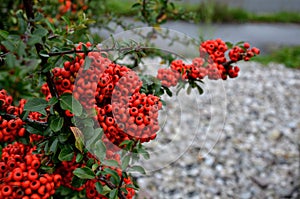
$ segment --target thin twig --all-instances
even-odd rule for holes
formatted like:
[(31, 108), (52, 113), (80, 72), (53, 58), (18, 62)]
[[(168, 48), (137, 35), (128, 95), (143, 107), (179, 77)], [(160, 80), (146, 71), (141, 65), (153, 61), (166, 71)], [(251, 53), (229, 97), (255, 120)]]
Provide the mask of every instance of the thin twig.
[(225, 69), (229, 69), (227, 68), (232, 64), (236, 62), (231, 60), (222, 64), (225, 68)]
[(59, 56), (69, 54), (77, 53), (81, 53), (98, 52), (102, 52), (119, 51), (119, 52), (128, 51), (134, 49), (136, 51), (144, 49), (146, 49), (147, 48), (138, 46), (134, 48), (132, 45), (131, 47), (117, 48), (98, 49), (93, 49), (84, 51), (82, 50), (76, 50), (76, 49), (65, 51), (56, 52), (52, 52), (48, 53), (49, 58), (50, 57), (55, 56)]
[[(29, 20), (29, 24), (32, 28), (31, 27), (31, 31), (34, 31), (35, 24), (34, 23), (34, 18), (33, 1), (31, 0), (23, 0), (24, 6), (28, 20)], [(43, 73), (46, 77), (46, 82), (49, 88), (50, 92), (53, 97), (59, 98), (59, 94), (58, 93), (50, 71), (48, 71)], [(38, 43), (36, 44), (35, 45), (36, 51), (39, 56), (41, 60), (41, 71), (43, 71), (43, 67), (47, 64), (48, 60), (48, 57), (42, 56), (41, 57), (40, 52), (44, 50), (44, 48), (42, 44)], [(64, 117), (65, 123), (65, 125), (72, 126), (71, 120), (65, 115), (65, 111), (58, 105), (60, 104), (55, 104), (54, 107), (54, 109), (58, 112), (60, 116)]]
[[(48, 126), (47, 122), (43, 122), (37, 121), (29, 118), (25, 118), (27, 119), (23, 120), (24, 122), (40, 125), (46, 127)], [(6, 114), (2, 114), (2, 112), (0, 115), (5, 119), (17, 119), (18, 117), (14, 115), (5, 113)]]
[[(111, 189), (115, 189), (118, 187), (112, 183), (103, 177), (101, 176), (102, 177), (98, 177), (97, 179), (103, 182)], [(118, 189), (118, 195), (120, 199), (126, 199), (126, 195), (125, 197), (124, 195), (120, 190), (119, 192), (119, 187)]]

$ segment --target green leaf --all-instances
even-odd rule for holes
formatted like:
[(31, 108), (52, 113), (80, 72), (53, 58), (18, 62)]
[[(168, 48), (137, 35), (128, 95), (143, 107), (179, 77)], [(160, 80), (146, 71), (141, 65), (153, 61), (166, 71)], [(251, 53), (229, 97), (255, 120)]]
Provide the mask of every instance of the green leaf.
[(111, 191), (109, 195), (109, 198), (112, 199), (117, 199), (118, 197), (117, 198), (118, 192), (118, 191), (119, 190), (115, 189)]
[(133, 166), (129, 168), (129, 171), (136, 171), (142, 174), (146, 174), (146, 173), (145, 169), (141, 166), (136, 166), (138, 165), (134, 166)]
[(112, 175), (110, 176), (114, 178), (113, 179), (117, 182), (114, 183), (119, 183), (120, 181), (120, 177), (116, 171), (112, 169), (108, 168), (105, 168), (104, 171), (105, 175), (106, 174)]
[(76, 116), (80, 116), (82, 112), (82, 107), (78, 100), (77, 100), (70, 94), (65, 94), (61, 96), (60, 101), (60, 105), (63, 110), (69, 110)]
[(71, 134), (67, 132), (60, 132), (58, 136), (59, 141), (62, 143), (66, 142), (66, 140), (67, 142)]
[(13, 52), (15, 51), (15, 47), (13, 43), (9, 40), (4, 40), (6, 41), (2, 41), (1, 43), (8, 51)]
[(84, 70), (85, 70), (89, 69), (91, 65), (92, 59), (87, 56), (86, 57), (84, 63)]
[(73, 176), (71, 184), (72, 186), (78, 188), (82, 186), (86, 183), (86, 179), (80, 179), (79, 177), (75, 176)]
[(32, 98), (31, 100), (30, 98), (24, 106), (24, 110), (27, 111), (38, 112), (44, 115), (47, 115), (46, 110), (45, 110), (48, 105), (48, 102), (46, 100), (39, 98)]
[(54, 153), (55, 154), (57, 150), (58, 146), (58, 139), (55, 139), (52, 143), (49, 149), (49, 151)]
[(48, 105), (52, 106), (56, 104), (58, 101), (59, 100), (55, 97), (54, 97), (50, 98), (50, 100), (48, 101)]
[(75, 139), (75, 144), (76, 148), (82, 152), (83, 152), (84, 145), (83, 141), (84, 137), (83, 133), (78, 129), (80, 128), (74, 127), (70, 127), (70, 128), (74, 135)]
[(10, 33), (4, 30), (0, 30), (0, 39), (2, 40), (6, 40), (9, 34)]
[(197, 89), (200, 95), (204, 93), (203, 89), (197, 84), (196, 85)]
[(234, 45), (230, 42), (225, 42), (228, 48), (231, 49), (233, 46)]
[(106, 160), (102, 163), (105, 165), (111, 167), (119, 167), (119, 163), (115, 160)]
[(122, 159), (122, 163), (121, 168), (123, 171), (126, 170), (127, 166), (128, 167), (130, 160), (130, 155), (128, 155), (124, 156), (124, 158)]
[(103, 187), (102, 195), (106, 195), (106, 194), (111, 192), (111, 189), (106, 185), (104, 186)]
[[(95, 171), (97, 171), (95, 170), (99, 168), (99, 165), (100, 164), (96, 163), (92, 165), (92, 170)], [(101, 172), (101, 171), (100, 170), (100, 172)], [(97, 174), (96, 173), (96, 175), (97, 175)]]
[(74, 153), (72, 149), (66, 147), (62, 149), (58, 157), (59, 160), (62, 161), (71, 161), (73, 159), (74, 155)]
[(148, 151), (147, 152), (144, 148), (140, 148), (136, 151), (138, 151), (138, 153), (142, 155), (146, 160), (150, 159), (150, 155)]
[(78, 168), (73, 171), (73, 174), (79, 178), (82, 179), (94, 179), (95, 177), (95, 173), (91, 170), (93, 169), (86, 167), (82, 167), (84, 168)]
[(34, 36), (32, 35), (28, 40), (27, 44), (30, 45), (34, 45), (38, 43), (42, 43), (42, 38), (38, 36)]
[(95, 144), (95, 153), (96, 157), (98, 157), (99, 158), (101, 162), (103, 162), (106, 156), (106, 147), (102, 140), (98, 140)]
[(141, 6), (141, 3), (136, 3), (132, 5), (131, 8), (136, 8)]
[(60, 17), (68, 24), (69, 27), (71, 24), (71, 23), (68, 17), (64, 16)]
[(54, 34), (55, 31), (55, 28), (53, 24), (49, 22), (48, 18), (46, 21), (45, 21), (47, 25), (51, 30)]
[(101, 183), (100, 182), (96, 182), (95, 185), (96, 189), (99, 194), (102, 194), (103, 192), (103, 187)]
[(43, 37), (47, 35), (48, 34), (48, 30), (42, 27), (40, 27), (38, 28), (33, 31), (33, 35), (39, 37)]
[(192, 88), (192, 86), (190, 84), (187, 89), (187, 94), (190, 95)]
[(25, 45), (23, 42), (23, 41), (20, 40), (18, 43), (17, 48), (17, 52), (18, 56), (22, 57), (23, 56), (26, 54), (25, 51), (26, 46)]
[(51, 119), (50, 126), (51, 130), (55, 132), (56, 132), (60, 131), (63, 126), (64, 120), (64, 118), (59, 116), (55, 116), (55, 118), (53, 119)]
[(9, 68), (14, 68), (16, 64), (16, 56), (10, 53), (6, 55), (6, 63)]
[(78, 153), (76, 157), (76, 163), (79, 163), (83, 160), (84, 156), (80, 153)]
[(163, 85), (163, 87), (166, 92), (168, 96), (172, 97), (172, 93), (170, 89), (168, 87), (164, 87)]

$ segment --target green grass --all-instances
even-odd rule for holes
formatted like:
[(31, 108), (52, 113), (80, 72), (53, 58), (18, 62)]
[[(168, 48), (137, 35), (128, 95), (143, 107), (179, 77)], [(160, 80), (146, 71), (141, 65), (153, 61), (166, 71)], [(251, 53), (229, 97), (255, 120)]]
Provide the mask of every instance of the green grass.
[(260, 55), (256, 57), (253, 58), (253, 61), (257, 61), (264, 64), (267, 64), (271, 62), (280, 63), (284, 64), (288, 67), (291, 68), (300, 69), (300, 46), (293, 46), (291, 47), (284, 47), (281, 49), (273, 52), (268, 55)]
[(108, 0), (107, 3), (107, 9), (108, 9), (118, 15), (127, 16), (132, 16), (136, 15), (137, 11), (132, 9), (131, 10), (131, 6), (137, 1), (133, 0), (122, 0), (122, 3), (120, 3), (120, 0)]

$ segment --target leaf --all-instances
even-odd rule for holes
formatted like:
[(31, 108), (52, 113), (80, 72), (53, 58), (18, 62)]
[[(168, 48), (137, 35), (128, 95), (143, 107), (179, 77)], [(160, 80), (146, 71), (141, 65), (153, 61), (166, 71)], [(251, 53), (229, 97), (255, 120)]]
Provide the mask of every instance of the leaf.
[(0, 30), (0, 39), (2, 40), (6, 40), (9, 34), (10, 33), (4, 30)]
[(116, 189), (115, 189), (111, 191), (109, 195), (109, 198), (112, 199), (117, 199), (118, 190)]
[(82, 167), (84, 168), (78, 168), (73, 171), (73, 174), (79, 178), (82, 179), (94, 179), (95, 177), (95, 173), (91, 170), (93, 169), (86, 167)]
[(111, 192), (111, 189), (106, 185), (104, 186), (103, 187), (102, 195), (106, 195), (106, 194)]
[(6, 63), (9, 68), (14, 68), (15, 66), (16, 60), (16, 56), (10, 53), (6, 55)]
[(76, 157), (76, 163), (79, 163), (83, 160), (84, 156), (80, 153), (78, 153)]
[(80, 179), (79, 177), (75, 176), (74, 175), (71, 182), (71, 186), (78, 188), (82, 186), (86, 183), (86, 179)]
[(73, 159), (74, 155), (74, 153), (72, 149), (66, 147), (62, 149), (58, 157), (59, 160), (62, 161), (71, 161)]
[(231, 49), (233, 46), (234, 45), (230, 42), (225, 42), (228, 48)]
[(51, 30), (54, 34), (55, 31), (55, 28), (53, 24), (49, 22), (48, 18), (46, 21), (45, 21), (47, 25)]
[(44, 115), (47, 115), (46, 110), (45, 110), (48, 105), (48, 102), (46, 100), (39, 98), (32, 98), (31, 100), (30, 98), (24, 106), (24, 110), (26, 111), (27, 109), (27, 111), (38, 112)]
[(136, 8), (141, 6), (141, 3), (136, 3), (132, 5), (131, 8)]
[(54, 97), (50, 98), (50, 100), (48, 101), (48, 105), (52, 106), (56, 104), (58, 101), (59, 100), (55, 97)]
[(124, 158), (122, 159), (122, 163), (121, 168), (123, 171), (126, 170), (127, 166), (128, 167), (130, 160), (130, 155), (128, 155), (124, 156)]
[(89, 69), (91, 65), (92, 59), (87, 56), (86, 57), (84, 63), (84, 70), (85, 70)]
[(57, 150), (58, 146), (58, 139), (55, 139), (52, 143), (49, 149), (49, 151), (54, 153), (55, 154)]
[(17, 53), (19, 57), (21, 57), (25, 55), (26, 54), (25, 51), (26, 46), (25, 46), (24, 42), (20, 40), (18, 43), (17, 48)]
[(105, 165), (111, 167), (119, 167), (119, 163), (115, 160), (106, 160), (102, 163)]
[(60, 17), (68, 24), (69, 27), (71, 24), (71, 23), (68, 17), (64, 16)]
[(245, 41), (241, 41), (237, 42), (234, 46), (238, 46), (245, 43)]
[(103, 162), (106, 156), (106, 147), (102, 140), (98, 140), (95, 144), (95, 153), (96, 157), (98, 157), (101, 162)]
[(113, 177), (113, 178), (116, 182), (117, 183), (121, 182), (120, 181), (120, 177), (118, 173), (114, 170), (109, 168), (105, 168), (104, 171), (105, 175), (106, 174), (112, 175), (110, 176)]
[(82, 107), (78, 100), (77, 100), (70, 94), (63, 94), (60, 99), (60, 105), (63, 110), (69, 110), (76, 116), (80, 116), (82, 112)]
[(103, 187), (101, 183), (100, 182), (96, 182), (95, 185), (96, 189), (99, 194), (102, 194), (103, 192)]
[(136, 166), (138, 165), (130, 167), (130, 169), (128, 170), (132, 171), (136, 171), (142, 174), (146, 174), (146, 173), (145, 169), (141, 166)]
[(168, 87), (164, 87), (163, 85), (163, 87), (166, 92), (168, 96), (172, 97), (172, 93), (170, 89)]
[(47, 35), (48, 34), (48, 30), (42, 27), (40, 27), (38, 28), (33, 31), (33, 35), (39, 37), (43, 37)]
[(9, 40), (4, 40), (6, 41), (2, 41), (1, 44), (9, 51), (13, 52), (15, 49), (15, 47), (13, 43)]
[(70, 127), (70, 128), (74, 135), (75, 139), (75, 144), (76, 148), (82, 152), (83, 150), (84, 145), (83, 142), (84, 137), (82, 132), (76, 127)]
[(146, 160), (150, 159), (150, 155), (148, 151), (147, 151), (143, 148), (139, 148), (138, 151), (138, 153), (142, 155)]
[(200, 95), (204, 93), (203, 89), (197, 84), (196, 85), (197, 89)]
[(34, 45), (38, 43), (42, 43), (42, 38), (39, 36), (33, 36), (33, 35), (28, 39), (27, 44), (30, 45)]
[(55, 132), (56, 132), (60, 131), (63, 126), (64, 120), (64, 118), (59, 116), (55, 116), (55, 118), (53, 119), (51, 119), (50, 126), (51, 130)]

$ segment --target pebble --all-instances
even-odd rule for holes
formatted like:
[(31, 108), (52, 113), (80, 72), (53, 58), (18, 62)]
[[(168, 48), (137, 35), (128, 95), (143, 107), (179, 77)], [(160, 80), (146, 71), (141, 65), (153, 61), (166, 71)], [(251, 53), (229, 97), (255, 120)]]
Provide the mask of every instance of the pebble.
[(177, 198), (240, 198), (244, 199), (257, 198), (278, 198), (287, 197), (296, 199), (300, 197), (300, 189), (295, 189), (295, 184), (299, 179), (299, 155), (298, 146), (300, 135), (300, 70), (289, 69), (280, 64), (271, 63), (265, 66), (255, 62), (248, 62), (239, 64), (241, 70), (238, 78), (225, 81), (211, 81), (205, 80), (203, 87), (205, 93), (199, 96), (195, 90), (188, 97), (185, 92), (181, 91), (177, 99), (172, 101), (167, 107), (167, 118), (163, 128), (163, 132), (159, 133), (155, 144), (150, 143), (146, 145), (150, 151), (159, 151), (151, 154), (150, 160), (146, 162), (140, 161), (148, 168), (148, 174), (137, 178), (142, 190), (150, 195), (144, 198), (172, 199)]

